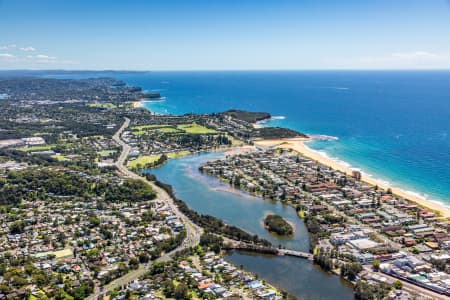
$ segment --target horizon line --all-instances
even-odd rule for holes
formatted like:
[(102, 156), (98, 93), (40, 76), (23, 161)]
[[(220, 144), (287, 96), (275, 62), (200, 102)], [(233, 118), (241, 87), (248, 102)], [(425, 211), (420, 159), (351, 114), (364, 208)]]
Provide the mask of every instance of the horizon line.
[(314, 71), (318, 72), (335, 71), (391, 71), (395, 72), (402, 71), (450, 71), (450, 68), (429, 68), (387, 69), (352, 69), (348, 68), (312, 69), (158, 69), (150, 70), (116, 69), (66, 69), (62, 68), (50, 69), (33, 69), (0, 69), (0, 72), (18, 72), (22, 71), (35, 72), (55, 71), (62, 72), (253, 72), (264, 71), (268, 72), (275, 71), (291, 72), (306, 71)]

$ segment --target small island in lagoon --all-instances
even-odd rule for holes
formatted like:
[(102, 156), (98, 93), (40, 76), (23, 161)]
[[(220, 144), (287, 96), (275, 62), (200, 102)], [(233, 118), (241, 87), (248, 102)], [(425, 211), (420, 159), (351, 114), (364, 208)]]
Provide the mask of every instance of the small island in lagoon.
[(292, 226), (284, 219), (281, 216), (273, 214), (270, 214), (265, 217), (264, 221), (264, 225), (267, 230), (273, 233), (284, 236), (291, 235), (292, 235), (294, 231)]

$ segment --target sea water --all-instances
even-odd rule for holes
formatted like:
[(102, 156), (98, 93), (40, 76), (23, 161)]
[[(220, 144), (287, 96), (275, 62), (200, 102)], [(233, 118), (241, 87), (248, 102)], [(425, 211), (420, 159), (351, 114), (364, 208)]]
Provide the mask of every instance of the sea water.
[(432, 200), (450, 204), (450, 71), (276, 71), (206, 72), (99, 72), (63, 75), (59, 74), (55, 77), (82, 77), (109, 76), (121, 79), (132, 85), (139, 85), (146, 90), (158, 92), (164, 97), (163, 101), (145, 102), (144, 106), (153, 112), (178, 114), (219, 112), (230, 109), (239, 109), (268, 112), (278, 117), (266, 125), (288, 127), (305, 133), (332, 136), (336, 139), (307, 143), (310, 147), (330, 157), (362, 170), (369, 175)]
[(147, 89), (160, 92), (166, 100), (157, 102), (146, 102), (144, 107), (159, 113), (201, 113), (218, 112), (230, 109), (240, 109), (269, 112), (277, 118), (267, 124), (273, 126), (284, 126), (309, 134), (318, 134), (337, 137), (329, 140), (309, 143), (310, 147), (391, 184), (421, 195), (429, 199), (450, 204), (450, 72), (412, 71), (367, 71), (273, 72), (155, 72), (121, 75), (127, 83), (140, 85)]

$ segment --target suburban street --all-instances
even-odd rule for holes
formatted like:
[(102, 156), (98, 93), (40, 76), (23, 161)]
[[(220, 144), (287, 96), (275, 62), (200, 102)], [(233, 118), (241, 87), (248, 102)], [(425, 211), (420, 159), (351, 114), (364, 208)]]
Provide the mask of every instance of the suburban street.
[(160, 262), (169, 261), (174, 253), (184, 249), (196, 246), (199, 242), (203, 229), (198, 226), (189, 220), (185, 215), (181, 213), (171, 197), (167, 193), (167, 192), (146, 179), (131, 171), (125, 166), (125, 162), (131, 149), (131, 147), (121, 139), (121, 135), (123, 132), (130, 124), (130, 119), (125, 118), (125, 121), (118, 131), (114, 134), (113, 139), (116, 142), (122, 147), (122, 151), (115, 164), (124, 177), (135, 179), (142, 180), (151, 185), (157, 194), (157, 198), (165, 202), (183, 223), (185, 225), (186, 233), (186, 238), (180, 246), (170, 252), (164, 254), (154, 261), (144, 265), (140, 265), (138, 269), (132, 271), (121, 277), (114, 280), (100, 290), (97, 286), (94, 293), (88, 299), (93, 300), (108, 292), (132, 282), (147, 272), (153, 263)]

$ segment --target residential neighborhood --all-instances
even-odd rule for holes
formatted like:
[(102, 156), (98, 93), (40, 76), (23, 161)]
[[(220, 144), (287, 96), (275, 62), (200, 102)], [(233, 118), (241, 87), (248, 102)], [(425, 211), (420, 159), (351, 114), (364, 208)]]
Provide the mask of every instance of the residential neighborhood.
[[(350, 262), (356, 262), (362, 265), (361, 269), (375, 265), (380, 272), (442, 294), (450, 295), (449, 276), (449, 250), (450, 238), (448, 234), (449, 222), (438, 214), (394, 195), (389, 191), (362, 182), (360, 173), (355, 171), (352, 177), (306, 158), (289, 149), (278, 148), (231, 156), (223, 160), (209, 162), (201, 167), (201, 171), (224, 180), (234, 186), (266, 199), (277, 200), (295, 207), (299, 215), (304, 218), (311, 235), (312, 250), (319, 261), (326, 269), (335, 270)], [(358, 271), (351, 279), (356, 279)]]

